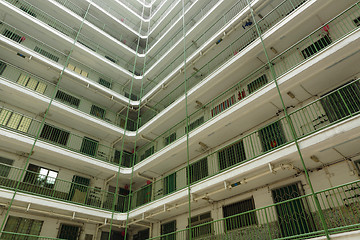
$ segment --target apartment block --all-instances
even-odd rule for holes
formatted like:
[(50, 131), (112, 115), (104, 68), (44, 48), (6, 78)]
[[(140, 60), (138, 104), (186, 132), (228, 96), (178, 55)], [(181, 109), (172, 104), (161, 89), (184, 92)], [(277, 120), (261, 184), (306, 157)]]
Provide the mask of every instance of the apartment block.
[(19, 240), (151, 240), (324, 239), (360, 239), (360, 114), (360, 2), (356, 0), (31, 0), (0, 0), (0, 239)]

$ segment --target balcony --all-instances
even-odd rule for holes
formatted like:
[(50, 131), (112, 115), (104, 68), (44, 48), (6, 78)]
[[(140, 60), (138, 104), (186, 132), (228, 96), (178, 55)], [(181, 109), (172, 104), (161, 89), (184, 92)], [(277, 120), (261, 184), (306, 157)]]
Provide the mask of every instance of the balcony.
[[(131, 209), (135, 209), (143, 205), (148, 204), (169, 195), (180, 191), (186, 188), (189, 180), (191, 185), (205, 181), (209, 181), (209, 178), (226, 172), (238, 166), (244, 165), (253, 160), (291, 144), (294, 143), (294, 139), (291, 127), (293, 125), (295, 137), (300, 141), (318, 132), (322, 132), (333, 126), (356, 116), (360, 113), (360, 78), (302, 107), (296, 109), (289, 114), (289, 124), (284, 116), (250, 133), (226, 146), (221, 148), (210, 154), (204, 156), (199, 160), (190, 163), (189, 167), (183, 167), (174, 172), (171, 172), (154, 182), (134, 191), (132, 195)], [(174, 163), (174, 160), (170, 158), (169, 160)]]
[[(360, 230), (360, 221), (358, 215), (360, 208), (360, 203), (358, 199), (360, 181), (356, 181), (350, 183), (315, 192), (315, 194), (308, 194), (300, 196), (292, 196), (287, 200), (281, 200), (271, 205), (240, 213), (233, 216), (212, 221), (164, 235), (151, 238), (152, 239), (168, 239), (187, 240), (190, 234), (194, 237), (200, 237), (205, 240), (218, 239), (302, 239), (318, 237), (325, 235), (325, 230), (320, 217), (320, 213), (324, 216), (325, 222), (328, 232), (332, 235), (356, 230)], [(315, 198), (317, 198), (321, 209), (316, 208), (316, 202)]]
[(99, 188), (96, 188), (74, 182), (71, 182), (38, 173), (4, 164), (0, 164), (0, 188), (11, 190), (17, 189), (19, 192), (34, 195), (83, 206), (110, 211), (113, 209), (117, 212), (126, 212), (128, 205), (128, 197), (124, 195), (116, 194), (112, 192), (105, 191)]
[[(83, 97), (70, 93), (66, 90), (58, 87), (54, 99), (58, 102), (67, 105), (67, 106), (85, 113), (90, 117), (94, 117), (102, 121), (123, 129), (125, 126), (126, 117), (104, 107), (97, 103)], [(40, 77), (8, 63), (4, 61), (0, 61), (2, 68), (0, 76), (17, 86), (21, 86), (26, 89), (42, 96), (46, 96), (47, 100), (45, 104), (35, 104), (34, 106), (42, 108), (46, 108), (46, 104), (49, 103), (56, 88), (56, 84), (55, 84)], [(134, 131), (136, 127), (136, 123), (130, 119), (128, 119), (127, 130)], [(34, 112), (40, 112), (42, 109), (34, 109)], [(124, 134), (124, 130), (120, 130), (116, 132)], [(12, 99), (6, 98), (10, 101)]]
[[(124, 152), (120, 163), (120, 155), (121, 151), (107, 145), (101, 144), (97, 141), (89, 137), (80, 136), (47, 123), (42, 124), (42, 122), (36, 119), (3, 107), (0, 107), (0, 129), (4, 129), (36, 140), (39, 137), (40, 142), (45, 142), (70, 151), (78, 153), (87, 157), (88, 158), (92, 158), (118, 166), (119, 164), (125, 167), (130, 167), (134, 155)], [(21, 148), (24, 148), (27, 140), (17, 137), (15, 141), (24, 141)], [(2, 136), (6, 138), (10, 136)]]
[[(305, 37), (298, 41), (293, 45), (271, 59), (271, 63), (274, 67), (276, 75), (278, 79), (283, 78), (287, 74), (337, 43), (343, 40), (350, 34), (356, 31), (359, 27), (354, 24), (348, 24), (352, 19), (356, 19), (360, 14), (359, 8), (354, 4), (353, 6), (318, 28)], [(189, 133), (193, 131), (218, 116), (227, 109), (231, 109), (257, 94), (264, 87), (273, 82), (271, 73), (266, 63), (246, 76), (237, 83), (216, 97), (194, 109), (194, 112), (189, 114)], [(160, 151), (170, 144), (176, 144), (177, 140), (183, 138), (186, 134), (186, 119), (183, 119), (158, 136), (151, 142), (143, 146), (137, 151), (138, 155), (137, 163), (144, 161), (140, 157), (147, 149), (154, 148), (150, 155)], [(164, 110), (165, 114), (172, 110), (171, 114), (175, 115), (174, 110), (175, 106), (179, 106), (180, 101), (184, 101), (184, 97), (176, 100), (171, 100), (184, 91), (184, 82), (171, 93), (161, 100), (158, 104), (164, 101), (164, 106), (175, 101), (172, 105)], [(206, 80), (212, 76), (213, 72), (209, 69), (214, 69), (223, 62), (218, 62), (216, 57), (206, 65), (203, 70), (198, 70), (204, 75), (200, 78)], [(202, 85), (196, 85), (196, 89), (197, 96), (194, 98), (195, 91), (190, 90), (188, 97), (193, 101), (200, 98)], [(187, 81), (197, 83), (200, 74), (193, 74)], [(226, 55), (230, 51), (225, 51), (223, 57), (232, 59), (234, 54)], [(142, 115), (142, 123), (147, 122), (148, 116)], [(168, 137), (175, 132), (170, 143), (166, 143)], [(329, 32), (324, 32), (325, 25), (329, 27)], [(140, 128), (138, 132), (143, 133), (147, 130)], [(303, 49), (304, 54), (298, 54), (299, 49)], [(290, 85), (283, 81), (278, 84)], [(234, 56), (240, 54), (238, 50)], [(205, 89), (205, 93), (209, 92)], [(234, 47), (229, 49), (236, 49)], [(224, 67), (220, 65), (221, 69)]]

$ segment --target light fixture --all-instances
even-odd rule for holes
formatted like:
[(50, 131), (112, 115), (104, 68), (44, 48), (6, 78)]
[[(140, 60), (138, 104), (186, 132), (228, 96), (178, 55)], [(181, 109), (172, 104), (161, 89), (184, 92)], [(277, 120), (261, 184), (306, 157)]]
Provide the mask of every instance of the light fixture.
[(274, 47), (270, 47), (270, 49), (274, 54), (278, 54), (278, 52)]
[(195, 103), (198, 105), (196, 106), (201, 108), (203, 105), (200, 101), (196, 100)]
[(313, 155), (311, 157), (310, 155), (310, 159), (314, 161), (315, 162), (320, 162), (319, 158), (317, 156)]
[(290, 91), (288, 93), (287, 91), (287, 95), (291, 98), (294, 99), (295, 97), (295, 95)]

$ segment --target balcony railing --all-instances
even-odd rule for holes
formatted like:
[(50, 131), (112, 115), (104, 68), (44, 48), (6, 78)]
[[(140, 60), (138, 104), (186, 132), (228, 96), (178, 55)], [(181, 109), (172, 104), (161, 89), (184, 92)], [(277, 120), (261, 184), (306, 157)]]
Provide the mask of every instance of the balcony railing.
[[(68, 92), (64, 89), (58, 88), (57, 94), (55, 96), (55, 101), (60, 102), (80, 111), (109, 123), (118, 127), (124, 128), (126, 119), (126, 116), (121, 115), (87, 99)], [(20, 68), (14, 66), (4, 61), (0, 61), (2, 68), (0, 76), (12, 82), (22, 86), (39, 94), (44, 95), (51, 98), (56, 86), (55, 84), (40, 77), (30, 73)], [(127, 130), (134, 131), (136, 127), (136, 123), (130, 119), (128, 119)]]
[[(186, 229), (151, 238), (155, 240), (171, 239), (184, 240), (188, 239), (190, 233), (195, 238), (206, 240), (223, 239), (303, 239), (316, 237), (326, 235), (320, 219), (320, 215), (315, 206), (315, 200), (313, 194), (308, 194), (303, 196), (293, 197), (274, 204), (233, 215), (233, 216), (205, 223)], [(330, 234), (352, 231), (360, 229), (360, 222), (359, 218), (360, 206), (359, 196), (360, 181), (357, 181), (320, 191), (315, 193), (320, 203), (322, 213), (324, 217), (326, 225)]]
[[(0, 32), (2, 35), (27, 48), (31, 51), (33, 51), (56, 63), (64, 64), (66, 63), (67, 55), (66, 53), (59, 51), (46, 44), (34, 37), (25, 33), (10, 25), (4, 22), (3, 21), (0, 28)], [(117, 80), (109, 77), (101, 73), (96, 70), (91, 68), (85, 64), (79, 62), (74, 59), (70, 58), (69, 63), (76, 69), (73, 69), (74, 73), (91, 81), (106, 87), (124, 96), (128, 90), (125, 86), (117, 82)], [(22, 56), (21, 54), (18, 56)]]
[[(175, 45), (179, 44), (180, 40), (183, 39), (183, 27), (181, 26), (170, 40), (166, 41), (166, 44), (159, 49), (156, 53), (150, 54), (156, 57), (152, 58), (148, 57), (149, 60), (146, 63), (146, 69), (148, 69), (156, 63), (161, 58), (171, 50)], [(212, 8), (218, 1), (216, 0), (211, 0), (206, 3), (200, 10), (196, 12), (190, 17), (186, 21), (185, 25), (185, 29), (186, 33), (198, 22), (204, 19), (204, 17)], [(158, 40), (165, 35), (165, 33), (171, 29), (176, 22), (181, 20), (182, 14), (182, 8), (176, 15), (172, 17), (172, 19), (154, 38), (148, 45), (148, 49), (157, 44)], [(188, 3), (185, 7), (184, 11), (186, 12), (193, 4)], [(194, 51), (196, 49), (190, 48)]]
[[(188, 179), (192, 185), (249, 161), (294, 142), (289, 125), (284, 116), (278, 120), (249, 134), (205, 157), (189, 165), (189, 169), (185, 167), (139, 189), (131, 193), (131, 210), (178, 191), (187, 187)], [(360, 112), (360, 80), (356, 80), (290, 113), (289, 118), (299, 139), (336, 124), (356, 115)], [(96, 196), (113, 196), (113, 193), (106, 192), (99, 189), (57, 179), (52, 179), (37, 173), (27, 171), (19, 186), (21, 191), (103, 209), (107, 209), (106, 198), (102, 197), (95, 198), (89, 197), (94, 191), (100, 193)], [(0, 113), (1, 127), (31, 136), (38, 128), (34, 123), (40, 124), (35, 120), (2, 108)], [(21, 169), (2, 164), (1, 169), (1, 185), (6, 188), (14, 189), (18, 184)], [(91, 143), (79, 139), (76, 145), (80, 147), (74, 150), (88, 155), (92, 151)], [(39, 136), (51, 140), (52, 144), (56, 140), (58, 145), (64, 144), (64, 134), (56, 134), (63, 137), (55, 139), (47, 138), (49, 134), (45, 132)], [(79, 195), (75, 195), (73, 186), (77, 186), (80, 190)], [(71, 142), (76, 142), (76, 135), (70, 135)], [(234, 186), (241, 185), (241, 183), (235, 183)], [(74, 148), (66, 147), (73, 151)], [(31, 176), (26, 179), (26, 175)]]
[(36, 138), (38, 132), (41, 126), (39, 138), (41, 140), (65, 149), (85, 155), (89, 157), (93, 158), (116, 165), (120, 165), (126, 167), (130, 167), (132, 160), (132, 154), (124, 152), (120, 163), (120, 153), (121, 151), (109, 146), (101, 144), (97, 141), (88, 137), (80, 136), (47, 123), (45, 123), (43, 127), (40, 121), (33, 118), (6, 108), (0, 106), (0, 129), (3, 128), (29, 137)]
[(4, 164), (0, 164), (0, 188), (6, 188), (4, 189), (14, 190), (17, 188), (19, 192), (30, 194), (61, 201), (94, 208), (111, 211), (115, 200), (115, 211), (120, 212), (126, 212), (128, 207), (128, 196), (117, 194), (100, 189), (81, 184), (60, 179), (27, 170), (23, 175), (23, 179), (19, 179), (23, 169)]
[[(75, 29), (65, 24), (41, 10), (35, 6), (23, 0), (5, 0), (14, 6), (20, 9), (31, 16), (39, 20), (73, 39), (75, 39), (78, 31)], [(79, 34), (78, 38), (78, 42), (80, 43), (92, 51), (95, 52), (119, 66), (132, 72), (133, 66), (129, 69), (129, 64), (127, 60), (118, 55), (114, 53), (113, 49), (109, 49), (90, 39), (83, 34)], [(142, 69), (136, 69), (136, 72), (140, 73)]]
[[(130, 41), (132, 38), (128, 35), (124, 34), (124, 32), (121, 32), (100, 20), (95, 16), (89, 13), (85, 18), (88, 21), (93, 24), (100, 29), (116, 39), (129, 47), (135, 51), (137, 47), (137, 42)], [(104, 1), (92, 1), (104, 10), (108, 12), (113, 16), (126, 25), (130, 26), (137, 34), (139, 26), (129, 20), (116, 11), (111, 7), (107, 5)], [(68, 0), (54, 0), (76, 14), (82, 18), (84, 18), (86, 10), (78, 6), (74, 3)], [(138, 53), (143, 53), (144, 49), (139, 45)], [(143, 35), (145, 33), (142, 31)]]
[[(187, 78), (187, 89), (189, 90), (214, 72), (227, 62), (232, 59), (241, 51), (258, 38), (255, 26), (253, 25), (235, 40), (232, 42), (219, 53), (201, 67), (200, 66), (196, 72), (189, 73), (190, 77)], [(262, 26), (262, 31), (264, 32), (272, 27), (305, 2), (302, 0), (285, 0), (265, 16), (259, 24)], [(180, 97), (184, 95), (185, 88), (185, 84), (183, 81), (164, 97), (153, 105), (152, 106), (156, 111), (148, 111), (146, 115), (142, 119), (142, 125), (144, 124), (157, 115), (157, 113), (163, 110)], [(234, 8), (230, 10), (214, 24), (202, 35), (197, 39), (194, 42), (199, 45), (207, 40), (221, 28), (224, 26), (223, 21), (230, 22), (235, 15), (239, 12), (233, 10), (236, 9), (240, 11), (247, 6), (241, 0)], [(181, 54), (176, 58), (159, 74), (149, 83), (144, 86), (144, 93), (149, 91), (170, 74), (176, 69), (178, 70), (183, 63), (183, 54)], [(195, 46), (193, 42), (186, 50), (188, 57), (194, 50)]]
[[(291, 143), (294, 141), (291, 133), (291, 129), (285, 117), (282, 117), (277, 120), (257, 130), (252, 132), (228, 145), (190, 164), (189, 169), (190, 176), (188, 176), (188, 167), (184, 167), (132, 193), (133, 196), (131, 204), (132, 209), (148, 203), (185, 188), (189, 179), (192, 185), (225, 171), (255, 159), (267, 153)], [(289, 117), (299, 139), (329, 127), (344, 120), (359, 114), (360, 110), (360, 79), (358, 79), (290, 113)]]
[(0, 231), (0, 239), (2, 239), (7, 240), (7, 239), (11, 240), (15, 239), (20, 240), (64, 240), (64, 239), (48, 237), (32, 235), (28, 234), (17, 233), (2, 231)]
[[(213, 23), (204, 33), (195, 39), (193, 43), (186, 47), (186, 55), (189, 56), (200, 46), (210, 39), (214, 35), (225, 25), (233, 20), (233, 18), (247, 6), (247, 2), (244, 0), (240, 0), (235, 4), (233, 5), (231, 9), (230, 9)], [(162, 80), (168, 76), (172, 71), (178, 68), (183, 62), (183, 54), (180, 54), (163, 70), (149, 83), (144, 86), (144, 95), (148, 92), (154, 87)], [(160, 50), (155, 58), (148, 58), (146, 67), (147, 69), (152, 65), (173, 46), (182, 38), (182, 31), (179, 31), (173, 38), (169, 40), (167, 45)], [(191, 29), (191, 21), (188, 21), (186, 27), (187, 30)], [(206, 11), (211, 9), (213, 2), (211, 1), (205, 8), (211, 8)], [(198, 12), (196, 16), (202, 16), (202, 12)]]
[[(359, 28), (352, 20), (360, 16), (360, 9), (357, 3), (317, 29), (271, 60), (271, 62), (274, 67), (277, 77), (283, 75), (295, 67), (303, 63), (311, 57), (326, 49), (345, 37), (345, 36)], [(194, 127), (189, 129), (191, 131), (212, 119), (221, 112), (231, 108), (241, 101), (258, 92), (256, 90), (273, 81), (270, 71), (267, 63), (250, 74), (230, 88), (206, 104), (203, 105), (200, 109), (189, 115), (189, 123), (192, 123), (201, 118), (203, 119)], [(239, 41), (239, 44), (231, 44), (228, 50), (221, 53), (215, 57), (201, 69), (187, 79), (188, 83), (191, 87), (198, 83), (197, 79), (202, 75), (201, 79), (211, 74), (224, 59), (228, 59), (237, 54), (243, 48)], [(166, 138), (170, 135), (176, 132), (175, 140), (180, 138), (186, 134), (186, 118), (176, 124), (172, 127), (164, 132), (151, 142), (141, 147), (137, 152), (139, 158), (144, 151), (153, 147), (152, 154), (167, 146), (166, 142)], [(184, 86), (182, 84), (157, 103), (158, 106), (164, 103), (162, 109), (172, 102), (180, 95), (184, 93)], [(150, 115), (143, 114), (141, 119), (142, 125), (156, 115)], [(255, 39), (254, 31), (250, 34), (251, 28), (247, 33), (239, 38), (241, 39), (245, 36)], [(145, 159), (137, 158), (136, 163)], [(258, 24), (264, 28), (262, 21)], [(209, 114), (203, 114), (206, 110)], [(224, 101), (228, 102), (226, 107)], [(247, 46), (250, 41), (246, 41)], [(225, 105), (219, 107), (223, 103)]]

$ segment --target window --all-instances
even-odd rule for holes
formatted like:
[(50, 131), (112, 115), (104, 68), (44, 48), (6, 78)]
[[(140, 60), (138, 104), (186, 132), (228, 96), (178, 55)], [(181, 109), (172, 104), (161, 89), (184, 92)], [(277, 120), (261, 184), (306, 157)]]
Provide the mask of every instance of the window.
[(16, 42), (21, 43), (22, 41), (22, 36), (19, 35), (9, 30), (5, 29), (3, 33), (4, 36)]
[(163, 185), (164, 190), (164, 194), (169, 194), (175, 191), (176, 189), (176, 173), (176, 172), (169, 175), (164, 178), (164, 187)]
[(61, 224), (58, 236), (58, 238), (62, 239), (73, 240), (78, 240), (80, 236), (81, 230), (80, 232), (80, 227), (76, 226), (69, 225), (63, 224)]
[(135, 235), (133, 236), (133, 240), (145, 240), (149, 238), (149, 229), (145, 229), (145, 230), (140, 231)]
[(99, 142), (93, 139), (86, 137), (84, 137), (82, 143), (81, 147), (80, 152), (90, 156), (93, 156), (93, 158), (96, 154)]
[(18, 79), (17, 82), (19, 84), (30, 89), (40, 93), (42, 94), (45, 92), (46, 88), (46, 84), (45, 84), (34, 79), (29, 76), (30, 75), (25, 74), (21, 74)]
[(331, 93), (320, 100), (326, 114), (330, 122), (333, 122), (337, 120), (347, 116), (353, 113), (360, 111), (360, 82), (355, 82), (351, 84), (341, 88), (335, 92)]
[(360, 26), (360, 17), (356, 17), (358, 18), (353, 19), (354, 24), (358, 27)]
[(279, 121), (271, 124), (259, 130), (259, 135), (261, 142), (264, 153), (265, 152), (269, 150), (277, 147), (285, 143), (286, 139), (280, 122)]
[(103, 79), (104, 78), (100, 78), (99, 80), (99, 84), (100, 84), (108, 88), (111, 88), (111, 82), (108, 81)]
[(250, 94), (261, 88), (263, 86), (267, 84), (268, 80), (266, 75), (265, 74), (261, 76), (247, 85), (248, 90), (249, 94)]
[(60, 61), (59, 60), (59, 57), (56, 56), (36, 46), (34, 49), (34, 51), (56, 62)]
[(93, 240), (93, 235), (91, 234), (86, 234), (85, 236), (85, 240)]
[(0, 158), (0, 177), (2, 177), (7, 178), (9, 174), (14, 161), (13, 160), (1, 157)]
[(27, 8), (25, 6), (21, 6), (20, 9), (32, 16), (36, 18), (36, 14), (35, 13), (31, 11)]
[(312, 44), (308, 47), (301, 51), (302, 54), (305, 59), (315, 54), (332, 43), (332, 41), (329, 35), (325, 35), (325, 36), (321, 38), (317, 41)]
[(68, 139), (70, 135), (70, 133), (68, 132), (47, 124), (44, 124), (44, 126), (40, 135), (40, 138), (51, 141), (51, 142), (62, 145), (66, 146), (67, 144)]
[(76, 108), (79, 107), (80, 101), (81, 100), (68, 94), (62, 91), (58, 90), (56, 94), (55, 99), (59, 100), (59, 101)]
[(152, 155), (154, 152), (154, 146), (151, 147), (144, 152), (145, 153), (140, 156), (140, 161), (141, 161)]
[(208, 167), (207, 158), (204, 158), (194, 163), (190, 164), (189, 169), (189, 170), (190, 171), (186, 171), (187, 177), (188, 180), (188, 172), (190, 173), (190, 184), (191, 184), (204, 178), (207, 176), (208, 176)]
[(245, 200), (239, 202), (228, 205), (223, 207), (223, 212), (224, 218), (227, 218), (224, 223), (225, 224), (225, 228), (228, 232), (229, 231), (243, 227), (257, 224), (257, 219), (256, 212), (254, 211), (249, 213), (243, 214), (236, 216), (233, 215), (235, 215), (249, 211), (254, 210), (255, 206), (253, 198)]
[(29, 128), (32, 121), (32, 119), (22, 115), (18, 113), (12, 112), (10, 110), (2, 109), (0, 112), (0, 125), (6, 126), (9, 128), (23, 132), (27, 132)]
[(147, 203), (151, 201), (152, 193), (152, 184), (148, 185), (146, 185), (142, 187), (142, 188), (135, 192), (136, 194), (136, 206), (139, 206)]
[[(213, 231), (212, 224), (213, 223), (205, 224), (204, 223), (212, 222), (211, 213), (209, 212), (202, 214), (192, 217), (191, 218), (191, 230), (192, 238), (195, 238), (212, 234)], [(199, 225), (202, 225), (198, 227), (195, 227)]]
[(171, 134), (167, 137), (165, 137), (165, 146), (175, 141), (176, 139), (176, 132)]
[(161, 224), (161, 235), (163, 235), (168, 234), (168, 235), (161, 237), (161, 240), (175, 240), (176, 238), (176, 233), (172, 234), (170, 234), (176, 231), (176, 220), (172, 221), (167, 223)]
[(246, 159), (245, 151), (243, 142), (242, 140), (230, 146), (220, 150), (218, 153), (218, 158), (219, 162), (220, 170), (222, 170), (241, 162), (245, 161)]
[(58, 172), (32, 164), (29, 164), (27, 171), (24, 178), (24, 182), (34, 185), (47, 188), (54, 188), (55, 183)]
[(99, 118), (103, 119), (105, 116), (105, 110), (95, 105), (92, 105), (90, 112), (90, 114)]
[[(135, 94), (131, 94), (131, 95), (130, 99), (134, 101), (137, 101), (138, 99), (138, 98)], [(125, 97), (129, 98), (129, 93), (125, 92)]]
[(211, 110), (211, 116), (213, 117), (220, 113), (231, 106), (232, 105), (236, 102), (235, 97), (235, 95), (232, 96)]
[[(121, 233), (121, 232), (116, 231), (112, 230), (111, 233), (110, 240), (119, 240), (124, 239), (124, 238)], [(103, 232), (102, 230), (101, 235), (101, 236), (100, 240), (109, 240), (109, 237), (110, 233), (108, 232)]]
[(67, 67), (71, 70), (74, 71), (79, 74), (85, 77), (88, 77), (88, 73), (87, 72), (83, 70), (78, 67), (74, 66), (70, 63), (69, 62)]
[[(199, 126), (204, 123), (204, 117), (201, 117), (191, 123), (189, 125), (189, 131), (191, 131)], [(187, 133), (187, 127), (185, 127), (185, 133)]]
[(109, 60), (114, 63), (116, 63), (116, 60), (110, 57), (105, 55), (105, 58)]
[[(13, 216), (9, 216), (9, 217), (3, 230), (3, 231), (8, 232), (18, 233), (34, 235), (39, 236), (41, 229), (42, 229), (43, 221), (36, 220), (32, 219), (17, 217)], [(9, 239), (14, 240), (18, 237), (9, 234), (3, 233), (1, 234), (2, 239)]]
[(0, 62), (0, 75), (2, 75), (7, 65), (7, 64), (1, 61)]
[[(133, 156), (130, 152), (124, 151), (123, 152), (122, 157), (121, 166), (126, 167), (130, 167), (132, 164), (132, 156)], [(118, 164), (120, 163), (120, 159), (121, 151), (117, 150), (115, 150), (114, 157), (114, 162)]]

